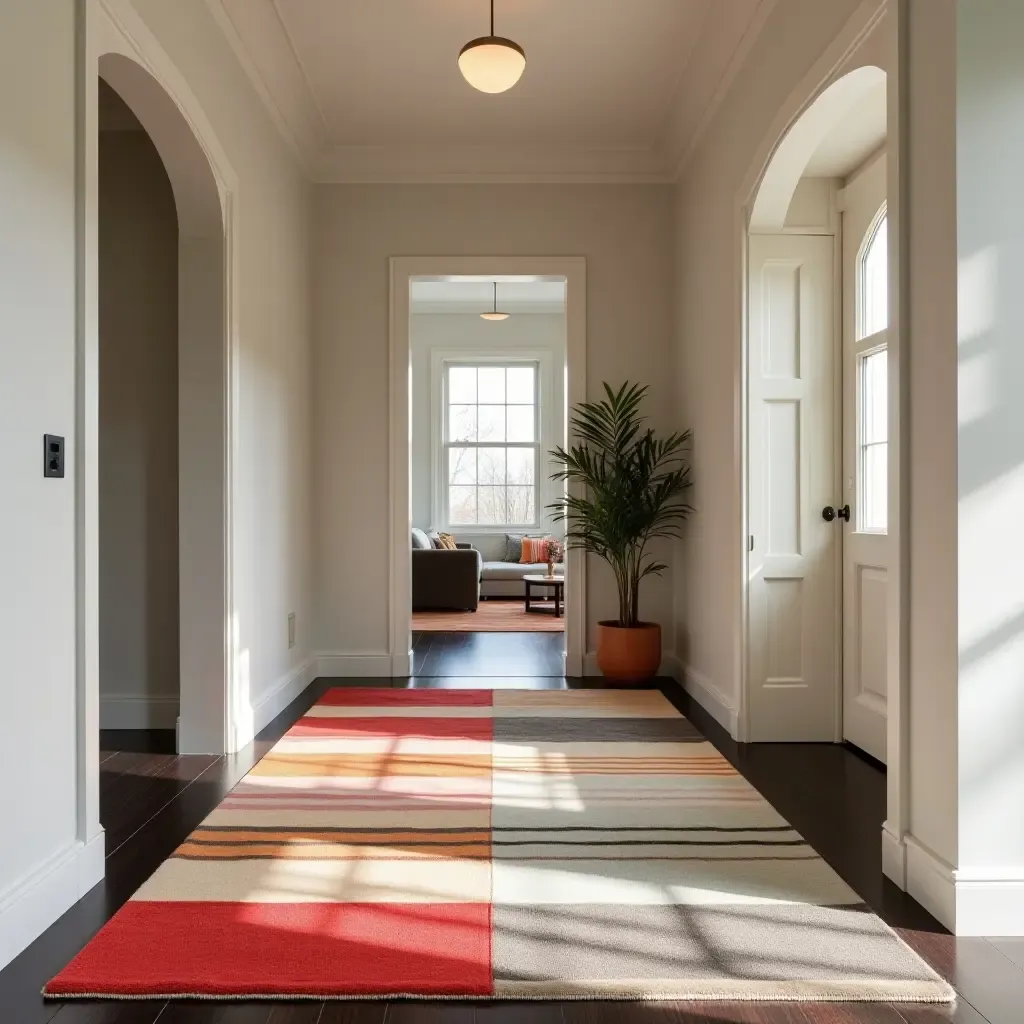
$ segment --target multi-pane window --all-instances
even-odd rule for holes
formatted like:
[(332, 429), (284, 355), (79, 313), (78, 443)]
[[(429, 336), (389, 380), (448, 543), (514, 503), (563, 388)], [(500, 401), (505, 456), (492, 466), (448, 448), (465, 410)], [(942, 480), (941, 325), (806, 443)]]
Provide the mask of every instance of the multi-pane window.
[(858, 287), (859, 296), (858, 301), (859, 319), (857, 336), (858, 340), (872, 336), (886, 329), (888, 324), (888, 269), (887, 216), (883, 210), (875, 222), (866, 244), (863, 249), (860, 261)]
[(513, 364), (446, 364), (444, 376), (444, 470), (446, 483), (447, 523), (453, 526), (533, 526), (538, 522), (537, 482), (539, 462), (537, 367), (534, 363)]
[(863, 355), (859, 361), (860, 420), (858, 452), (859, 472), (859, 527), (862, 531), (883, 532), (887, 529), (887, 495), (888, 491), (887, 466), (887, 413), (888, 397), (887, 374), (887, 351), (884, 347)]
[(883, 208), (873, 224), (861, 252), (857, 277), (858, 342), (866, 341), (867, 345), (858, 357), (857, 391), (858, 529), (867, 532), (885, 532), (887, 528), (888, 471), (887, 466), (888, 428), (887, 328), (888, 322), (888, 282), (887, 217)]

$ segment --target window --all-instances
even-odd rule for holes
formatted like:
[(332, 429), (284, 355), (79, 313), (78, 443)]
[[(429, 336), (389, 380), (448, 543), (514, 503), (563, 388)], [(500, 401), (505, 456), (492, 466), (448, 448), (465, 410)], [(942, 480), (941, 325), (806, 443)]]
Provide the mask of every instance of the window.
[(447, 363), (443, 375), (444, 403), (443, 448), (446, 489), (445, 519), (450, 526), (535, 526), (538, 521), (537, 485), (539, 456), (537, 365), (533, 363), (472, 365)]
[(886, 332), (888, 323), (888, 250), (886, 209), (883, 205), (867, 234), (859, 259), (856, 284), (857, 334), (858, 347), (857, 362), (857, 457), (858, 530), (883, 534), (887, 529), (888, 472), (887, 467), (888, 425), (888, 389)]
[(887, 215), (883, 206), (871, 229), (861, 255), (858, 278), (858, 303), (859, 319), (857, 336), (858, 340), (872, 336), (886, 329), (888, 322), (888, 270)]
[(888, 396), (887, 373), (887, 350), (883, 347), (861, 356), (859, 360), (859, 435), (858, 439), (859, 509), (859, 530), (867, 532), (885, 532), (887, 528), (887, 412)]

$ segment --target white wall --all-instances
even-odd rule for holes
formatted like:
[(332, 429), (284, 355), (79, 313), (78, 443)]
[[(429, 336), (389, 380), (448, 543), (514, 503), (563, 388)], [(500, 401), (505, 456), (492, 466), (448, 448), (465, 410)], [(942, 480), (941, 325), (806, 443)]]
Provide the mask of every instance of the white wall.
[[(464, 352), (475, 355), (486, 353), (513, 357), (521, 351), (547, 354), (554, 380), (541, 380), (541, 478), (538, 491), (543, 531), (561, 529), (544, 509), (555, 497), (558, 489), (550, 480), (550, 461), (546, 454), (553, 446), (564, 442), (566, 323), (564, 313), (514, 313), (506, 321), (489, 322), (474, 314), (413, 313), (410, 318), (412, 410), (411, 433), (411, 490), (412, 524), (423, 529), (437, 528), (444, 525), (433, 522), (432, 433), (437, 412), (430, 392), (439, 383), (432, 378), (432, 353)], [(475, 535), (470, 531), (458, 530), (460, 537), (472, 542)]]
[(694, 518), (687, 529), (675, 575), (678, 654), (692, 676), (723, 709), (733, 712), (739, 707), (741, 670), (741, 417), (739, 314), (742, 298), (740, 275), (743, 226), (739, 212), (754, 161), (762, 154), (766, 136), (790, 97), (856, 9), (859, 0), (831, 0), (827, 3), (779, 0), (675, 189), (675, 283), (676, 425), (694, 428)]
[[(237, 516), (240, 528), (235, 550), (240, 670), (258, 726), (286, 695), (294, 696), (297, 679), (310, 653), (311, 619), (310, 292), (309, 224), (311, 188), (277, 131), (203, 0), (138, 0), (134, 5), (197, 97), (239, 179), (236, 216), (239, 227), (239, 424)], [(288, 650), (287, 613), (296, 613), (297, 643)]]
[[(0, 657), (0, 773), (5, 781), (0, 790), (0, 967), (99, 877), (93, 864), (80, 880), (75, 876), (76, 806), (75, 483), (74, 449), (76, 156), (75, 151), (75, 22), (73, 5), (6, 0), (0, 20), (0, 90), (9, 99), (0, 105), (0, 382)], [(43, 433), (64, 435), (69, 456), (65, 479), (43, 479)], [(102, 872), (102, 837), (97, 847)]]
[[(315, 456), (320, 478), (316, 489), (317, 647), (329, 652), (382, 654), (388, 650), (388, 257), (402, 255), (471, 255), (584, 256), (587, 260), (587, 392), (596, 397), (602, 381), (642, 380), (652, 386), (647, 409), (656, 428), (667, 428), (672, 421), (670, 361), (672, 253), (671, 188), (664, 186), (393, 185), (389, 186), (318, 186), (315, 209)], [(615, 615), (615, 593), (611, 575), (593, 561), (588, 571), (588, 622)], [(671, 581), (652, 581), (642, 599), (642, 614), (671, 626)]]
[[(957, 704), (958, 799), (957, 928), (958, 933), (1024, 935), (1024, 617), (1024, 554), (1020, 526), (1024, 495), (1024, 311), (1020, 298), (1024, 271), (1024, 205), (1021, 201), (1021, 169), (1024, 165), (1024, 5), (961, 0), (956, 4), (956, 166), (959, 353), (958, 478), (958, 542), (959, 674)], [(985, 896), (966, 890), (981, 878), (994, 882)]]
[(144, 130), (100, 131), (99, 150), (99, 405), (100, 725), (105, 728), (175, 728), (179, 695), (178, 598), (178, 224), (173, 192), (159, 154)]

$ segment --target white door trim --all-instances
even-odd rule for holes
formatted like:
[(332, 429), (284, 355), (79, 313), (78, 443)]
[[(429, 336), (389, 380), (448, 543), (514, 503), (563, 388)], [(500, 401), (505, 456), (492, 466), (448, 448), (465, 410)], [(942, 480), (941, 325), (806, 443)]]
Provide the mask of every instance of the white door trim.
[(196, 194), (183, 206), (182, 195), (176, 193), (180, 220), (183, 208), (210, 210), (213, 203), (219, 223), (214, 237), (200, 237), (207, 222), (195, 216), (182, 235), (209, 247), (211, 273), (221, 275), (215, 286), (219, 304), (216, 334), (221, 341), (220, 496), (208, 495), (207, 505), (221, 516), (222, 583), (216, 624), (203, 627), (220, 649), (220, 692), (214, 699), (221, 711), (216, 727), (203, 742), (213, 753), (237, 750), (251, 738), (251, 709), (244, 706), (237, 676), (234, 559), (237, 541), (238, 513), (234, 499), (237, 487), (238, 332), (237, 327), (239, 252), (236, 209), (237, 177), (200, 104), (181, 74), (128, 0), (84, 0), (80, 8), (78, 73), (79, 81), (78, 131), (80, 147), (78, 289), (78, 316), (76, 345), (77, 587), (78, 681), (80, 697), (80, 825), (87, 832), (98, 819), (98, 772), (95, 768), (99, 726), (98, 587), (98, 245), (98, 129), (97, 84), (103, 60), (125, 58), (151, 78), (171, 103), (157, 118), (166, 126), (175, 117), (191, 134), (209, 163), (212, 195), (199, 195), (200, 187), (168, 167), (173, 186)]
[(735, 300), (740, 386), (735, 418), (740, 442), (740, 521), (737, 525), (740, 585), (738, 673), (741, 679), (737, 739), (745, 739), (748, 729), (750, 671), (748, 661), (748, 495), (747, 491), (748, 315), (746, 292), (748, 269), (748, 225), (758, 186), (775, 151), (799, 116), (834, 79), (870, 61), (858, 59), (858, 51), (889, 17), (885, 46), (888, 81), (888, 194), (890, 290), (889, 307), (890, 429), (889, 492), (891, 573), (887, 617), (888, 639), (888, 730), (887, 819), (883, 826), (883, 871), (899, 885), (905, 887), (905, 836), (907, 832), (908, 771), (909, 603), (909, 541), (911, 526), (908, 501), (909, 383), (906, 340), (908, 327), (899, 297), (907, 279), (903, 258), (906, 230), (901, 213), (905, 202), (902, 164), (906, 150), (906, 94), (899, 75), (906, 62), (900, 27), (905, 26), (905, 0), (863, 0), (836, 38), (789, 97), (763, 139), (734, 203), (734, 225), (739, 244)]
[[(567, 410), (586, 399), (586, 260), (582, 257), (419, 256), (390, 258), (389, 377), (389, 653), (392, 676), (403, 677), (411, 674), (411, 588), (410, 385), (409, 280), (416, 277), (445, 277), (453, 275), (522, 275), (566, 280), (566, 322)], [(571, 550), (567, 554), (566, 577), (566, 675), (582, 676), (586, 641), (586, 559), (583, 551)]]

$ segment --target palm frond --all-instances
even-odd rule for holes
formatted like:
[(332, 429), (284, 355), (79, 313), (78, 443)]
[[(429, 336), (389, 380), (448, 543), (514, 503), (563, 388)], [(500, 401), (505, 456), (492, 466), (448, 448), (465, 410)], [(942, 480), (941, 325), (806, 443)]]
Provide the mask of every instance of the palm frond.
[(648, 575), (659, 575), (668, 567), (645, 557), (646, 545), (653, 540), (679, 537), (683, 521), (694, 511), (681, 497), (692, 485), (687, 455), (692, 436), (689, 430), (659, 438), (645, 424), (640, 410), (649, 387), (625, 382), (617, 390), (604, 382), (604, 399), (578, 404), (571, 414), (571, 428), (575, 444), (549, 452), (558, 467), (551, 478), (571, 485), (571, 491), (549, 507), (554, 520), (565, 524), (567, 546), (584, 549), (607, 560), (615, 573), (620, 599), (620, 624), (635, 625), (638, 617), (638, 590), (640, 581)]

